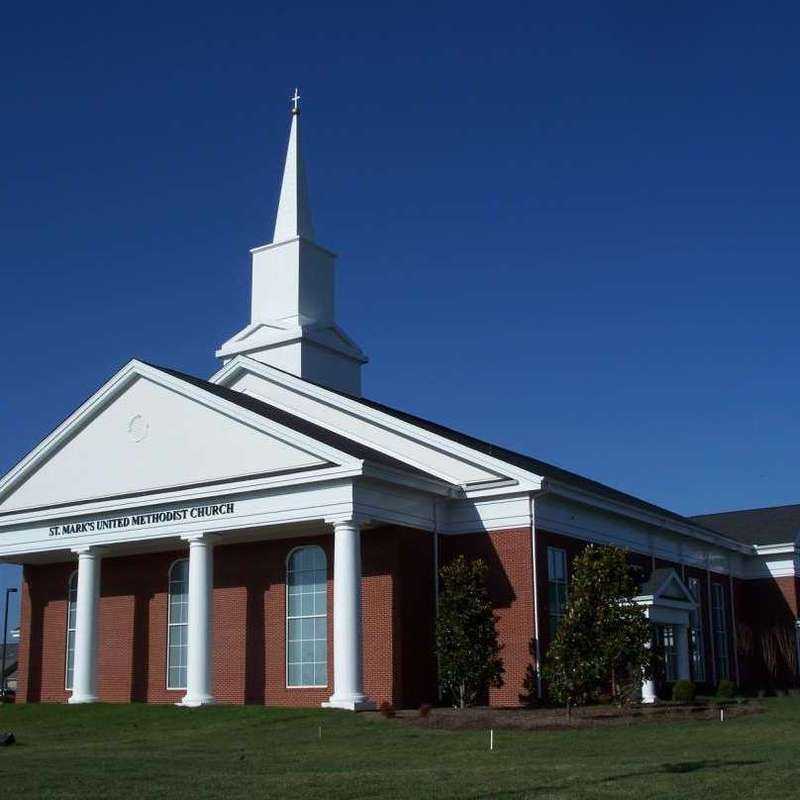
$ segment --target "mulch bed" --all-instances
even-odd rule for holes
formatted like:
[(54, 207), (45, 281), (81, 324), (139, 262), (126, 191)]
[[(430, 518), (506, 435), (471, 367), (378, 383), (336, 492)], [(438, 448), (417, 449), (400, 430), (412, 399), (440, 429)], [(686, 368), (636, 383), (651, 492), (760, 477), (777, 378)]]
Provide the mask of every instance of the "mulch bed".
[(720, 707), (724, 708), (725, 719), (763, 713), (764, 706), (753, 701), (741, 703), (734, 702), (721, 704), (713, 703), (635, 705), (623, 709), (607, 705), (575, 708), (569, 716), (564, 708), (511, 709), (498, 709), (482, 707), (459, 710), (447, 708), (433, 708), (427, 717), (421, 717), (418, 710), (397, 711), (396, 720), (406, 724), (434, 729), (453, 730), (547, 730), (574, 729), (654, 723), (677, 722), (685, 720), (720, 720)]

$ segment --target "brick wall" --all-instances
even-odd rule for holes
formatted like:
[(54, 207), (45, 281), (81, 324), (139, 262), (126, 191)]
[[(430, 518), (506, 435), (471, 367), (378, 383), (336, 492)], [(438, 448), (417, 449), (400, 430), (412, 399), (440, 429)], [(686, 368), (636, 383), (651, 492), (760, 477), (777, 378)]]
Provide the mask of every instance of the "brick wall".
[[(332, 694), (333, 666), (333, 536), (325, 535), (216, 547), (214, 559), (214, 693), (220, 702), (314, 707)], [(415, 705), (435, 698), (435, 675), (431, 673), (433, 625), (433, 543), (430, 534), (400, 529), (382, 528), (362, 534), (363, 585), (362, 590), (365, 689), (373, 700)], [(166, 689), (167, 607), (168, 572), (174, 560), (188, 556), (186, 550), (103, 559), (98, 625), (98, 694), (106, 702), (177, 702), (185, 691)], [(25, 567), (22, 591), (22, 634), (18, 696), (21, 701), (65, 701), (70, 695), (64, 688), (68, 580), (77, 563)], [(321, 546), (328, 558), (328, 687), (287, 689), (285, 677), (285, 562), (291, 549), (308, 543)]]
[(795, 621), (798, 615), (798, 597), (797, 580), (793, 577), (780, 577), (736, 582), (735, 605), (739, 620), (738, 641), (743, 684), (752, 689), (771, 689), (797, 685), (797, 653)]
[(503, 686), (489, 689), (488, 702), (496, 706), (517, 706), (524, 703), (528, 693), (524, 685), (531, 659), (530, 646), (534, 633), (534, 621), (531, 540), (530, 527), (508, 530), (440, 537), (440, 560), (442, 564), (460, 554), (470, 558), (482, 557), (489, 565), (488, 586), (490, 596), (495, 608), (499, 638), (503, 648), (501, 654), (505, 669)]

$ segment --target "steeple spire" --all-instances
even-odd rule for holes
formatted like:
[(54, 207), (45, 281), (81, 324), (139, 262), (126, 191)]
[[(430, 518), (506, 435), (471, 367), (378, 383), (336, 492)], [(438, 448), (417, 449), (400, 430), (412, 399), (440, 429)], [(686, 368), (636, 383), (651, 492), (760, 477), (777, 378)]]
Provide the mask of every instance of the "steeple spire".
[(335, 314), (335, 254), (315, 243), (299, 139), (299, 92), (295, 89), (291, 102), (291, 125), (273, 241), (252, 249), (251, 323), (217, 349), (216, 354), (224, 363), (240, 355), (280, 369), (312, 382), (354, 395), (361, 395), (361, 368), (368, 358), (337, 324)]
[(300, 144), (299, 127), (300, 110), (299, 105), (300, 96), (296, 88), (290, 102), (292, 102), (290, 131), (273, 239), (275, 243), (299, 237), (313, 241), (314, 235), (304, 166)]

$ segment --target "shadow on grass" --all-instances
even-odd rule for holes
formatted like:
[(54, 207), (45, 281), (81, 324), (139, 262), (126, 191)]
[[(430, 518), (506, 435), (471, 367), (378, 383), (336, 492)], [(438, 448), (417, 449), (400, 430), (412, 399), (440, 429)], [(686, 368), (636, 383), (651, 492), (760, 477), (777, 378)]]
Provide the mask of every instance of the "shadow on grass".
[(765, 763), (764, 761), (748, 760), (700, 760), (693, 761), (666, 763), (641, 770), (605, 778), (600, 782), (610, 782), (658, 774), (678, 774), (691, 773), (704, 770), (716, 770), (734, 767), (751, 766)]

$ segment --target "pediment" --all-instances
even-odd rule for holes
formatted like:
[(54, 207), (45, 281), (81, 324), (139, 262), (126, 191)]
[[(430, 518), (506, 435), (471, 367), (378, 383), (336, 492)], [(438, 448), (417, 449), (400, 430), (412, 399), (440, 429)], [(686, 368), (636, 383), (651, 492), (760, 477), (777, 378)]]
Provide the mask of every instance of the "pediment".
[(640, 589), (640, 598), (654, 604), (665, 601), (695, 605), (694, 597), (674, 569), (659, 569), (654, 572), (649, 579)]
[(265, 475), (300, 472), (341, 462), (331, 449), (280, 425), (260, 418), (173, 378), (162, 372), (134, 362), (104, 387), (0, 482), (0, 513), (186, 487)]

